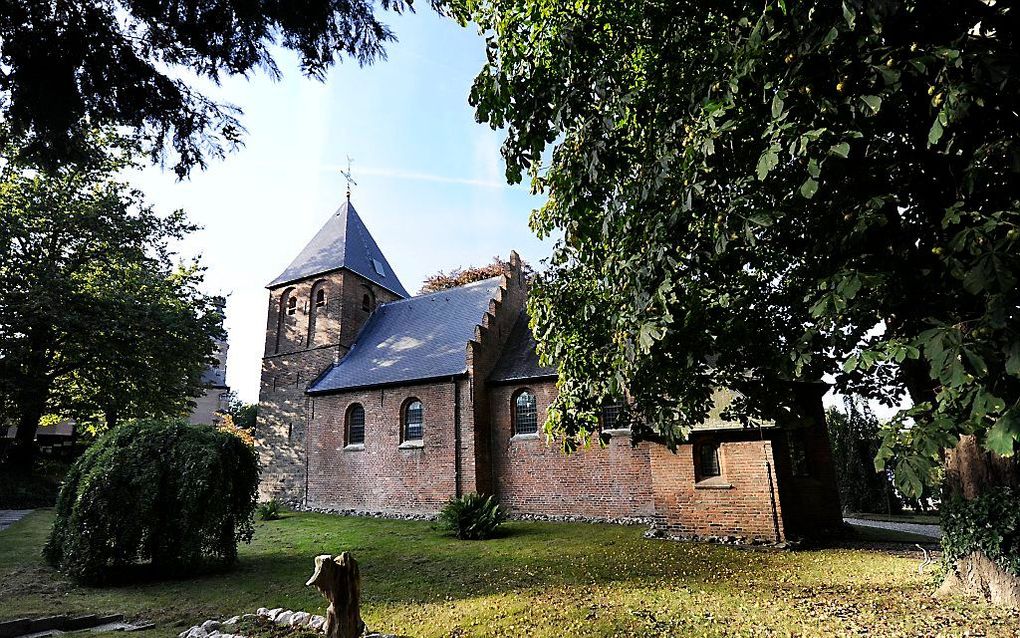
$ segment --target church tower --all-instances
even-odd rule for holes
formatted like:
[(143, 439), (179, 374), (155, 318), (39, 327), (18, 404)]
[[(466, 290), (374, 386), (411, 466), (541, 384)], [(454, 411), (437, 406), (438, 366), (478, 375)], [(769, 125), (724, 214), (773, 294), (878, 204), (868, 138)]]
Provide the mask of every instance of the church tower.
[(351, 203), (349, 198), (328, 220), (282, 274), (268, 284), (269, 304), (256, 436), (262, 471), (260, 499), (276, 499), (296, 506), (304, 501), (306, 489), (306, 432), (310, 406), (304, 391), (310, 383), (347, 353), (361, 328), (377, 305), (409, 296)]

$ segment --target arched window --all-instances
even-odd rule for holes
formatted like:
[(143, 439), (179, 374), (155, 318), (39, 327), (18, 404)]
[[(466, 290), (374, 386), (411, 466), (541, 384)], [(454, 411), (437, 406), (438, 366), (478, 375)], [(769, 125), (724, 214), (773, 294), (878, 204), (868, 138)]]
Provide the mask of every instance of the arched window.
[(700, 480), (721, 476), (721, 468), (719, 452), (720, 448), (719, 443), (715, 442), (704, 442), (698, 445), (698, 463), (699, 461), (698, 474)]
[(374, 310), (375, 306), (375, 296), (369, 287), (364, 286), (364, 291), (362, 301), (362, 309), (366, 312), (370, 312)]
[(346, 445), (359, 445), (364, 443), (365, 435), (365, 410), (361, 404), (355, 403), (348, 408), (346, 418)]
[(323, 280), (319, 280), (312, 285), (310, 298), (312, 304), (308, 313), (308, 322), (307, 347), (313, 347), (327, 341), (328, 337), (325, 333), (324, 328), (329, 327), (320, 325), (319, 315), (324, 313), (328, 314), (326, 304), (327, 299), (325, 286), (326, 282)]
[(294, 288), (287, 288), (282, 293), (279, 299), (278, 319), (275, 342), (275, 352), (279, 353), (284, 346), (288, 346), (290, 340), (293, 336), (293, 320), (288, 318), (295, 313), (296, 309), (297, 299), (294, 293)]
[(537, 433), (538, 426), (537, 421), (537, 404), (535, 396), (530, 390), (524, 389), (519, 392), (513, 401), (513, 435), (528, 434), (533, 434)]
[(402, 414), (402, 419), (403, 441), (418, 441), (423, 439), (423, 405), (418, 399), (412, 398), (405, 402)]

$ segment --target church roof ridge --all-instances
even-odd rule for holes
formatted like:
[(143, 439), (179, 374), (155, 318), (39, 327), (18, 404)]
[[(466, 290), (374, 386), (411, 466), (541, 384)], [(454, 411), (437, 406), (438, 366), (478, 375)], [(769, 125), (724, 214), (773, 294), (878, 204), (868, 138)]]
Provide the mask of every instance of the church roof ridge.
[(422, 299), (427, 297), (450, 293), (461, 289), (473, 287), (479, 287), (503, 276), (504, 275), (498, 275), (489, 278), (478, 280), (464, 284), (430, 292), (407, 297), (379, 304), (380, 307), (385, 306), (390, 306)]
[(266, 288), (274, 288), (306, 278), (342, 269), (346, 269), (402, 297), (410, 297), (351, 202), (347, 200), (328, 219), (298, 255), (277, 278), (268, 284)]

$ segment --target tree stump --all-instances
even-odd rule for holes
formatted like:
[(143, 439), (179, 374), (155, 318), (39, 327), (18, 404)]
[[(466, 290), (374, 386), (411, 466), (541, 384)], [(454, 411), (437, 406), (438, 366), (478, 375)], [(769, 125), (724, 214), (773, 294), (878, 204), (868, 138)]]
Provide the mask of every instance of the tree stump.
[(359, 568), (357, 562), (348, 551), (338, 556), (322, 555), (315, 557), (315, 571), (306, 584), (317, 588), (329, 602), (324, 628), (327, 638), (358, 638), (365, 631), (365, 626), (360, 616), (360, 598), (361, 588)]

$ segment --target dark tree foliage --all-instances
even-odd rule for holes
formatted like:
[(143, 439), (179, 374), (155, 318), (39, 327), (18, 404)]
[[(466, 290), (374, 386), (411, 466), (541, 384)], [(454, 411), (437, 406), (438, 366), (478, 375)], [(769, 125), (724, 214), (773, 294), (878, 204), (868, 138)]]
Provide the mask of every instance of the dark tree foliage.
[[(23, 153), (28, 158), (50, 168), (68, 161), (80, 161), (90, 156), (87, 131), (96, 126), (126, 126), (148, 137), (153, 158), (164, 162), (170, 149), (174, 168), (179, 177), (239, 144), (243, 133), (236, 107), (216, 102), (198, 92), (186, 78), (192, 75), (218, 82), (224, 77), (264, 72), (277, 79), (281, 75), (273, 56), (273, 46), (296, 52), (304, 74), (321, 80), (331, 66), (347, 56), (363, 65), (385, 56), (384, 45), (395, 36), (375, 15), (375, 0), (308, 0), (301, 2), (247, 2), (240, 0), (157, 2), (150, 0), (120, 0), (74, 1), (25, 0), (0, 3), (0, 113), (11, 129), (5, 133), (24, 142)], [(379, 0), (378, 7), (398, 13), (411, 8), (411, 0)]]
[(842, 410), (830, 409), (825, 413), (832, 449), (833, 460), (841, 504), (845, 513), (893, 513), (900, 510), (900, 503), (886, 471), (875, 471), (874, 460), (881, 443), (879, 420), (865, 403), (846, 399)]
[(235, 436), (206, 425), (193, 425), (183, 421), (136, 420), (123, 423), (100, 438), (69, 471), (57, 502), (57, 517), (44, 551), (48, 562), (79, 582), (97, 584), (132, 575), (140, 567), (152, 577), (163, 578), (187, 574), (198, 568), (230, 566), (236, 559), (238, 542), (251, 540), (258, 482), (258, 462), (254, 449)]
[(231, 392), (226, 413), (231, 416), (234, 425), (250, 432), (254, 432), (256, 426), (258, 411), (258, 403), (252, 404), (246, 403), (238, 398), (235, 393)]
[[(490, 264), (476, 267), (457, 268), (447, 272), (442, 271), (425, 279), (418, 294), (424, 294), (461, 286), (470, 283), (502, 275), (509, 275), (511, 271), (511, 266), (509, 261), (502, 260), (499, 256), (495, 256)], [(526, 281), (530, 281), (534, 275), (534, 271), (527, 262), (521, 261), (521, 267)]]
[(131, 165), (132, 145), (118, 138), (92, 139), (100, 153), (91, 164), (44, 173), (9, 160), (0, 173), (0, 362), (0, 389), (19, 426), (12, 458), (29, 468), (38, 421), (45, 413), (74, 417), (80, 422), (94, 421), (99, 414), (110, 425), (122, 418), (182, 414), (192, 398), (201, 393), (201, 374), (213, 360), (214, 339), (222, 334), (218, 299), (202, 294), (203, 270), (195, 264), (180, 265), (170, 247), (193, 229), (180, 210), (162, 217), (146, 205), (140, 193), (115, 179), (117, 172)]
[(549, 3), (538, 0), (482, 0), (473, 17), (489, 35), (488, 59), (471, 92), (479, 119), (509, 131), (503, 151), (511, 181), (530, 173), (535, 189), (550, 196), (531, 222), (540, 235), (562, 232), (548, 274), (539, 279), (530, 303), (543, 358), (558, 365), (560, 394), (549, 410), (551, 428), (584, 437), (603, 398), (624, 393), (633, 399), (637, 435), (676, 445), (708, 414), (713, 386), (734, 387), (744, 397), (731, 409), (737, 418), (788, 418), (800, 409), (790, 401), (790, 382), (832, 379), (839, 391), (896, 406), (907, 392), (914, 403), (885, 428), (878, 463), (892, 462), (899, 489), (913, 495), (960, 440), (976, 436), (987, 464), (989, 454), (1011, 456), (1020, 437), (1020, 115), (1020, 15), (1011, 2), (911, 0), (649, 2), (632, 0)]

